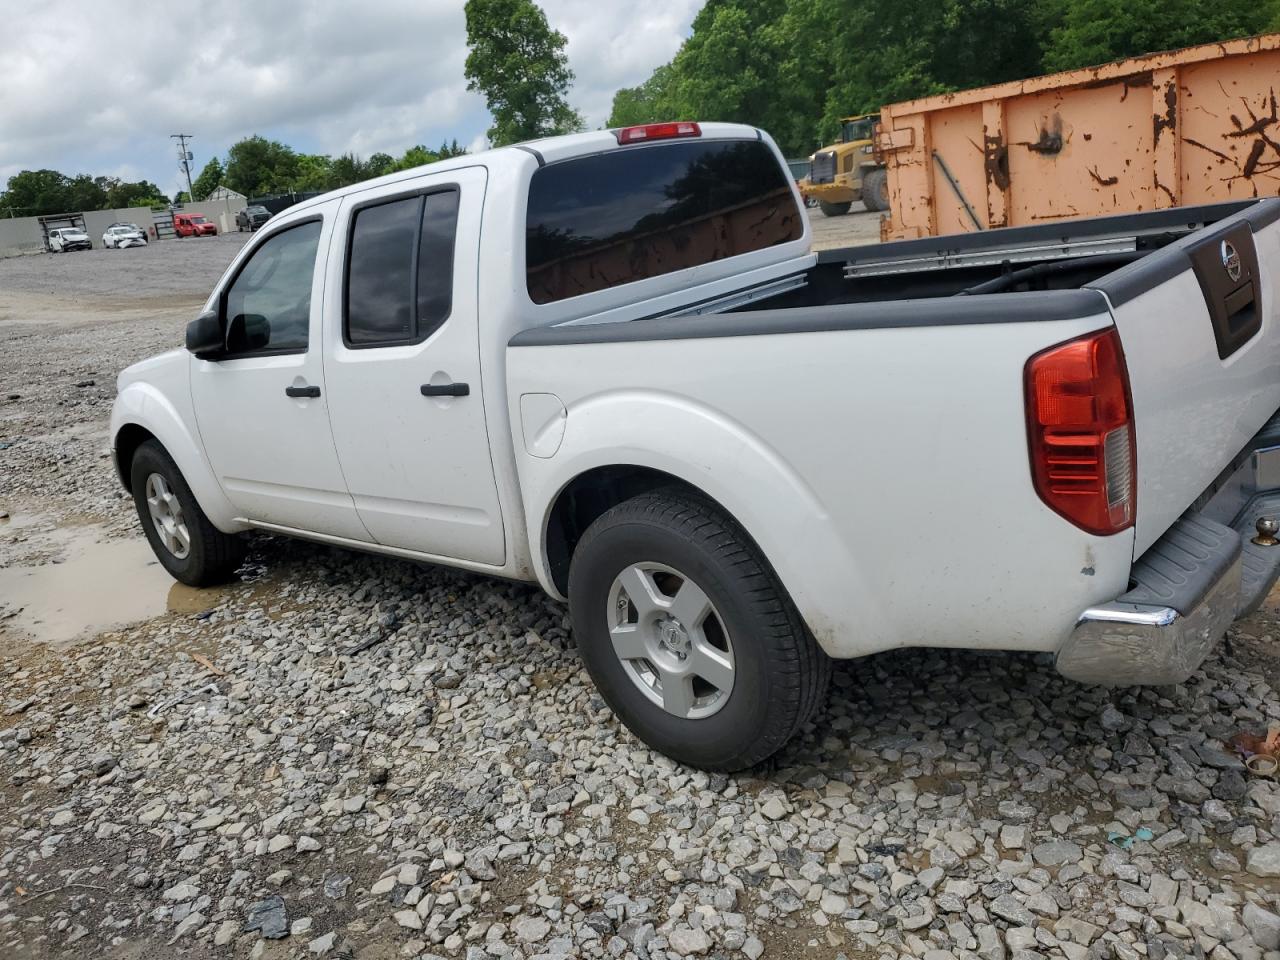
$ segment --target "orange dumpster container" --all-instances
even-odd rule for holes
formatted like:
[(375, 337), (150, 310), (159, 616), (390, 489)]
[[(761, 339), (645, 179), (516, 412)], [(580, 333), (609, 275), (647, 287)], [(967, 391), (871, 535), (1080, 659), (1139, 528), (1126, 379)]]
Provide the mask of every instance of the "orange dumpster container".
[(882, 240), (901, 239), (1280, 194), (1280, 33), (1148, 55), (1099, 66), (910, 101), (883, 108), (875, 143), (877, 158), (887, 166), (891, 213), (881, 221)]

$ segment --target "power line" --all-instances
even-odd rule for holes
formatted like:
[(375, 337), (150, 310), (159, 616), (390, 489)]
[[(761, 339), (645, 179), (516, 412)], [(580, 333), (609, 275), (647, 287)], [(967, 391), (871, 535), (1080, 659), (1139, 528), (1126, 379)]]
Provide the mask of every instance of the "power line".
[(188, 185), (188, 200), (194, 202), (194, 196), (191, 176), (190, 163), (192, 155), (187, 149), (187, 139), (194, 139), (194, 135), (188, 134), (177, 134), (169, 136), (179, 141), (180, 155), (183, 170), (185, 174)]

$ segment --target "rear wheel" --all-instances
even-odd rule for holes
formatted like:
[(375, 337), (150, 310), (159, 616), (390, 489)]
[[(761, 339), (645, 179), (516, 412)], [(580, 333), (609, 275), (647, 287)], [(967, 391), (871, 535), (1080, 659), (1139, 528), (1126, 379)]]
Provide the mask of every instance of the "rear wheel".
[(758, 764), (781, 748), (820, 705), (830, 679), (830, 661), (813, 640), (773, 572), (745, 532), (712, 504), (677, 489), (644, 494), (612, 508), (590, 525), (571, 560), (569, 594), (575, 636), (584, 661), (602, 695), (626, 726), (648, 745), (681, 762), (704, 769), (732, 771)]
[(887, 183), (887, 171), (883, 169), (876, 169), (868, 172), (863, 179), (862, 192), (862, 199), (867, 211), (884, 211), (890, 208)]
[(848, 213), (851, 207), (852, 202), (835, 203), (819, 200), (819, 206), (824, 215), (828, 217), (842, 216)]
[(137, 512), (148, 540), (159, 561), (175, 579), (190, 586), (207, 586), (228, 581), (245, 558), (246, 546), (243, 538), (223, 533), (213, 526), (197, 502), (177, 466), (158, 441), (150, 440), (138, 446), (131, 465), (131, 484)]

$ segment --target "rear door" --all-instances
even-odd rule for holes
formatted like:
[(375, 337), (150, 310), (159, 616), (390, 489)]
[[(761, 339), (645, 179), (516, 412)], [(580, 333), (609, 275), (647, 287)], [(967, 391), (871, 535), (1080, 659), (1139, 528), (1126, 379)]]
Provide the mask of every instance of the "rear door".
[(1122, 343), (1132, 388), (1137, 451), (1136, 554), (1144, 552), (1210, 484), (1280, 406), (1280, 205), (1280, 200), (1270, 200), (1215, 224), (1104, 278), (1094, 285), (1108, 295)]
[(486, 171), (475, 167), (365, 190), (345, 198), (339, 222), (346, 245), (345, 258), (335, 257), (326, 294), (328, 325), (325, 370), (334, 437), (347, 483), (361, 519), (377, 543), (447, 558), (499, 566), (505, 561), (505, 539), (484, 415), (477, 320), (478, 250)]

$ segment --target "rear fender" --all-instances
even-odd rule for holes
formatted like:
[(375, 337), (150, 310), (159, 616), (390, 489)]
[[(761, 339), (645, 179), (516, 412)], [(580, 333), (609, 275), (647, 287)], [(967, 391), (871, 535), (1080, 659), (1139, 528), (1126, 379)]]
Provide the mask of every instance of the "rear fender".
[[(130, 424), (143, 428), (158, 440), (178, 467), (197, 501), (215, 527), (225, 533), (232, 533), (247, 529), (246, 525), (236, 522), (237, 511), (226, 498), (204, 455), (200, 441), (168, 397), (155, 387), (142, 381), (126, 385), (117, 396), (112, 412), (111, 427), (113, 459), (121, 431)], [(122, 473), (127, 472), (128, 466), (117, 461)]]
[(844, 618), (823, 606), (820, 598), (841, 597), (843, 607), (855, 607), (869, 637), (882, 637), (890, 629), (854, 560), (829, 523), (828, 512), (809, 486), (764, 441), (741, 424), (712, 409), (676, 395), (650, 391), (621, 391), (587, 397), (568, 410), (563, 441), (552, 458), (536, 458), (520, 452), (519, 469), (537, 576), (551, 595), (559, 596), (547, 564), (547, 532), (553, 506), (560, 492), (575, 478), (595, 468), (611, 466), (643, 466), (680, 479), (720, 504), (759, 545), (820, 645), (834, 656), (852, 657), (875, 649), (837, 626)]

